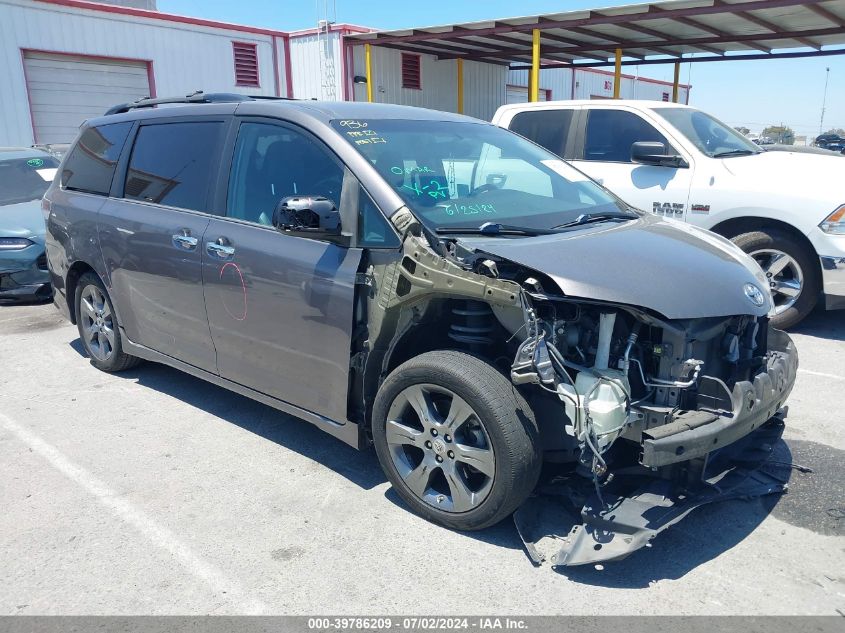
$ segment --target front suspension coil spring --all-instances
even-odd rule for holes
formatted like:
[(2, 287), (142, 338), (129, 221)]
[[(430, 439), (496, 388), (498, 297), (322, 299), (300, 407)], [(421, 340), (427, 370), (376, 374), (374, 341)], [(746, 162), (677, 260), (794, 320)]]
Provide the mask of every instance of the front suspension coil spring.
[(451, 310), (453, 317), (448, 336), (454, 341), (468, 345), (473, 350), (482, 349), (494, 342), (490, 335), (494, 328), (494, 317), (488, 304), (478, 301), (467, 300), (462, 302)]

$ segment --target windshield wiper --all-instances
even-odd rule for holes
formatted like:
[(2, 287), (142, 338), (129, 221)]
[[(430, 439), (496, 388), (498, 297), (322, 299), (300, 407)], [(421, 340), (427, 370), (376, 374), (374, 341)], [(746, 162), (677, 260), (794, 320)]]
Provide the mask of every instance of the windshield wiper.
[(592, 214), (586, 213), (579, 216), (573, 221), (552, 227), (554, 229), (561, 229), (588, 224), (592, 223), (616, 220), (633, 220), (638, 218), (638, 215), (618, 212), (609, 212), (605, 213), (598, 213)]
[(739, 156), (752, 155), (757, 154), (762, 152), (747, 149), (737, 149), (716, 153), (711, 157), (717, 158), (721, 158), (735, 156)]
[(557, 233), (555, 230), (529, 227), (524, 227), (491, 222), (487, 222), (477, 227), (439, 227), (435, 229), (435, 232), (440, 235), (471, 234), (480, 235), (511, 235), (532, 236), (545, 235)]

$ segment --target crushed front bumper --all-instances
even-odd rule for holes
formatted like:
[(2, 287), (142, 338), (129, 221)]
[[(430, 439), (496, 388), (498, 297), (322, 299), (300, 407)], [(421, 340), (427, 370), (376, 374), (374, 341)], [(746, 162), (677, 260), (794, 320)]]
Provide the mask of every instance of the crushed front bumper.
[(608, 490), (586, 496), (579, 514), (576, 507), (581, 503), (577, 491), (583, 482), (567, 479), (556, 481), (542, 488), (514, 513), (514, 521), (527, 553), (535, 565), (549, 563), (556, 567), (574, 566), (619, 560), (646, 546), (660, 533), (681, 520), (694, 510), (706, 504), (738, 498), (745, 499), (786, 492), (788, 479), (766, 471), (763, 467), (772, 456), (775, 444), (781, 440), (786, 412), (782, 410), (756, 430), (731, 446), (711, 454), (698, 485), (679, 488), (673, 481), (657, 478), (650, 479), (631, 493), (617, 496)]
[(797, 375), (798, 357), (794, 344), (788, 335), (778, 330), (769, 330), (769, 355), (765, 372), (758, 374), (753, 381), (738, 381), (732, 391), (719, 379), (706, 376), (702, 377), (699, 388), (699, 403), (704, 405), (700, 410), (677, 415), (662, 425), (648, 429), (643, 433), (641, 465), (654, 468), (698, 458), (738, 440), (762, 425), (780, 410), (792, 389)]
[(699, 384), (699, 410), (668, 415), (664, 422), (642, 431), (640, 466), (615, 473), (614, 482), (595, 489), (593, 482), (577, 474), (559, 479), (544, 487), (514, 514), (514, 519), (529, 556), (536, 565), (547, 561), (556, 566), (574, 566), (621, 559), (649, 544), (654, 537), (702, 505), (734, 498), (747, 498), (786, 491), (785, 481), (761, 470), (782, 434), (787, 410), (783, 405), (794, 385), (798, 364), (797, 351), (789, 336), (779, 330), (769, 330), (765, 371), (758, 374), (753, 381), (738, 381), (731, 391), (722, 380), (703, 376)]

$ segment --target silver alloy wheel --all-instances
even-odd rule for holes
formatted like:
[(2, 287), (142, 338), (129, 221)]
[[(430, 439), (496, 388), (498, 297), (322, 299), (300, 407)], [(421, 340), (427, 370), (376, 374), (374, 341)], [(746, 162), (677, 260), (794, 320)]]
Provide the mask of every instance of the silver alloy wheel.
[(85, 287), (82, 292), (80, 299), (80, 316), (83, 334), (87, 348), (96, 359), (102, 361), (108, 360), (114, 351), (115, 342), (114, 323), (113, 317), (107, 301), (103, 293), (97, 286), (92, 284)]
[(801, 267), (793, 257), (782, 251), (774, 249), (762, 249), (749, 253), (761, 267), (766, 276), (775, 306), (775, 313), (780, 314), (793, 306), (798, 300), (803, 289), (804, 276)]
[(449, 389), (429, 384), (419, 384), (407, 388), (398, 394), (390, 407), (385, 433), (393, 464), (407, 486), (420, 499), (438, 509), (456, 513), (469, 511), (481, 504), (490, 492), (495, 476), (495, 457), (490, 439), (482, 422), (469, 404)]

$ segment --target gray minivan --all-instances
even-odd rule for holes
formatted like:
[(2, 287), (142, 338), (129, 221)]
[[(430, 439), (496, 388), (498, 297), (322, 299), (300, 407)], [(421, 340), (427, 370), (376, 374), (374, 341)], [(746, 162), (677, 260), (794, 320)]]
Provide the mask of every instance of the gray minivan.
[(93, 365), (105, 371), (127, 370), (143, 359), (164, 363), (307, 420), (354, 447), (373, 445), (390, 483), (414, 511), (450, 529), (478, 529), (494, 524), (519, 509), (534, 489), (544, 462), (562, 467), (582, 517), (557, 559), (559, 565), (622, 558), (699, 504), (718, 497), (714, 482), (736, 469), (731, 450), (776, 441), (782, 432), (785, 401), (794, 383), (798, 359), (789, 336), (768, 326), (772, 305), (760, 267), (730, 242), (710, 233), (637, 211), (551, 153), (504, 129), (467, 117), (401, 106), (256, 99), (234, 95), (200, 95), (185, 99), (139, 101), (85, 123), (45, 197), (48, 261), (58, 307), (74, 322)]

